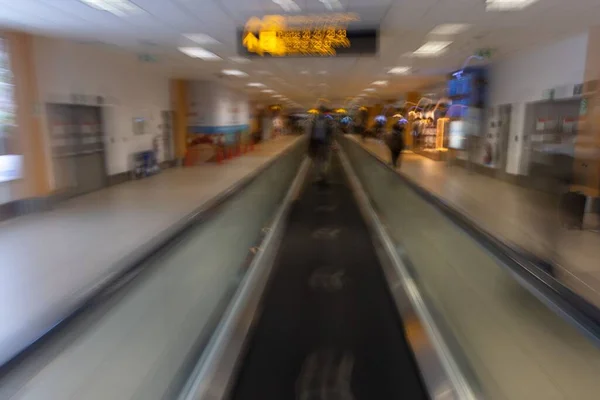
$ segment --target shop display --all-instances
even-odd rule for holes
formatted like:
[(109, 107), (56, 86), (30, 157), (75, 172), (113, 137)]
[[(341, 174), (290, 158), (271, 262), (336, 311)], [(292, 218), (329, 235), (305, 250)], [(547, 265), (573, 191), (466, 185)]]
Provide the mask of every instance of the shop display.
[(448, 127), (450, 122), (449, 118), (438, 118), (436, 125), (436, 148), (441, 149), (448, 147), (447, 140), (448, 142), (447, 133)]
[(449, 131), (448, 148), (458, 150), (462, 150), (466, 149), (467, 125), (465, 121), (459, 120), (454, 121), (450, 122), (449, 126)]
[(546, 191), (555, 191), (562, 185), (573, 180), (573, 162), (575, 151), (575, 140), (577, 133), (577, 123), (579, 119), (580, 99), (572, 98), (537, 102), (529, 104), (526, 110), (526, 136), (525, 150), (522, 161), (528, 174), (532, 179), (532, 186), (539, 190)]

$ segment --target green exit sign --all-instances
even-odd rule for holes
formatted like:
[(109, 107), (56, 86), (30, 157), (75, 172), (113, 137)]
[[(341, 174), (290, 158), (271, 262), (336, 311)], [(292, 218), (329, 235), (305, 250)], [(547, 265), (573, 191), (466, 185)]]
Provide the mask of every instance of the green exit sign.
[(482, 58), (487, 59), (491, 58), (493, 54), (493, 50), (489, 48), (483, 48), (475, 51), (475, 55)]
[(151, 54), (143, 53), (139, 54), (138, 55), (138, 60), (141, 62), (145, 62), (152, 63), (157, 62), (157, 57)]

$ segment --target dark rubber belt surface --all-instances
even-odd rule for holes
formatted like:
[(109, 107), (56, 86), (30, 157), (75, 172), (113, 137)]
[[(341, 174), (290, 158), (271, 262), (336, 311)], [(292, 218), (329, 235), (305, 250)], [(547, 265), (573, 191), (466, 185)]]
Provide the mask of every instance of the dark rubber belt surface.
[(276, 400), (297, 399), (301, 400), (400, 399), (421, 399), (426, 398), (412, 355), (405, 339), (401, 321), (393, 304), (366, 227), (350, 190), (345, 183), (339, 160), (334, 156), (331, 171), (331, 183), (326, 187), (309, 182), (299, 200), (293, 205), (287, 229), (276, 260), (273, 278), (268, 287), (262, 313), (248, 344), (248, 350), (242, 364), (232, 398), (247, 400)]

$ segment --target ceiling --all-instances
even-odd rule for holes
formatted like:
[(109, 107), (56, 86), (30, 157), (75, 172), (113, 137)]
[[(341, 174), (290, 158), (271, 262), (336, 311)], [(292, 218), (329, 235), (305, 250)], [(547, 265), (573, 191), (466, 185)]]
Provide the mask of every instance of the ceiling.
[[(375, 80), (388, 79), (390, 84), (369, 95), (371, 101), (398, 99), (407, 91), (427, 88), (440, 82), (446, 73), (461, 66), (466, 57), (478, 48), (494, 48), (494, 59), (503, 58), (515, 52), (585, 31), (600, 20), (600, 2), (596, 0), (541, 0), (524, 10), (512, 12), (485, 12), (485, 0), (339, 0), (345, 10), (359, 13), (363, 23), (380, 26), (379, 54), (375, 56), (325, 58), (254, 58), (248, 64), (236, 64), (227, 58), (236, 55), (237, 43), (236, 28), (243, 25), (249, 17), (283, 13), (282, 8), (271, 0), (131, 0), (145, 12), (122, 17), (94, 9), (77, 0), (0, 0), (0, 25), (39, 34), (92, 42), (98, 45), (117, 46), (125, 51), (155, 55), (161, 68), (172, 77), (203, 79), (215, 79), (223, 68), (236, 68), (249, 73), (249, 78), (227, 78), (222, 81), (229, 86), (251, 91), (252, 97), (268, 101), (260, 90), (246, 88), (247, 82), (259, 82), (297, 102), (308, 105), (320, 97), (325, 97), (336, 103), (343, 103), (347, 98), (358, 95)], [(453, 43), (443, 56), (424, 59), (405, 56), (427, 41), (428, 33), (436, 26), (444, 23), (466, 23), (471, 25), (468, 30), (453, 37)], [(205, 33), (218, 40), (220, 44), (205, 47), (222, 57), (223, 61), (204, 61), (188, 57), (177, 50), (179, 46), (194, 45), (183, 33)], [(319, 0), (296, 0), (303, 13), (321, 13), (327, 10)], [(399, 65), (412, 66), (412, 74), (405, 76), (386, 75), (388, 69)]]

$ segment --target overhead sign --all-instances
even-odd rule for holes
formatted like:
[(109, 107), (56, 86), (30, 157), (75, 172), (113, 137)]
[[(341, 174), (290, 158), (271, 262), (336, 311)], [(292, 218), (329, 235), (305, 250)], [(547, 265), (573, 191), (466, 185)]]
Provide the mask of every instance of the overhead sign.
[(377, 52), (377, 43), (378, 33), (376, 29), (349, 30), (348, 24), (358, 18), (351, 14), (334, 14), (330, 16), (295, 16), (289, 17), (274, 15), (266, 16), (262, 19), (254, 18), (250, 19), (243, 30), (239, 30), (239, 54), (245, 56), (274, 56), (278, 57), (293, 56), (333, 56), (347, 54), (373, 54)]

